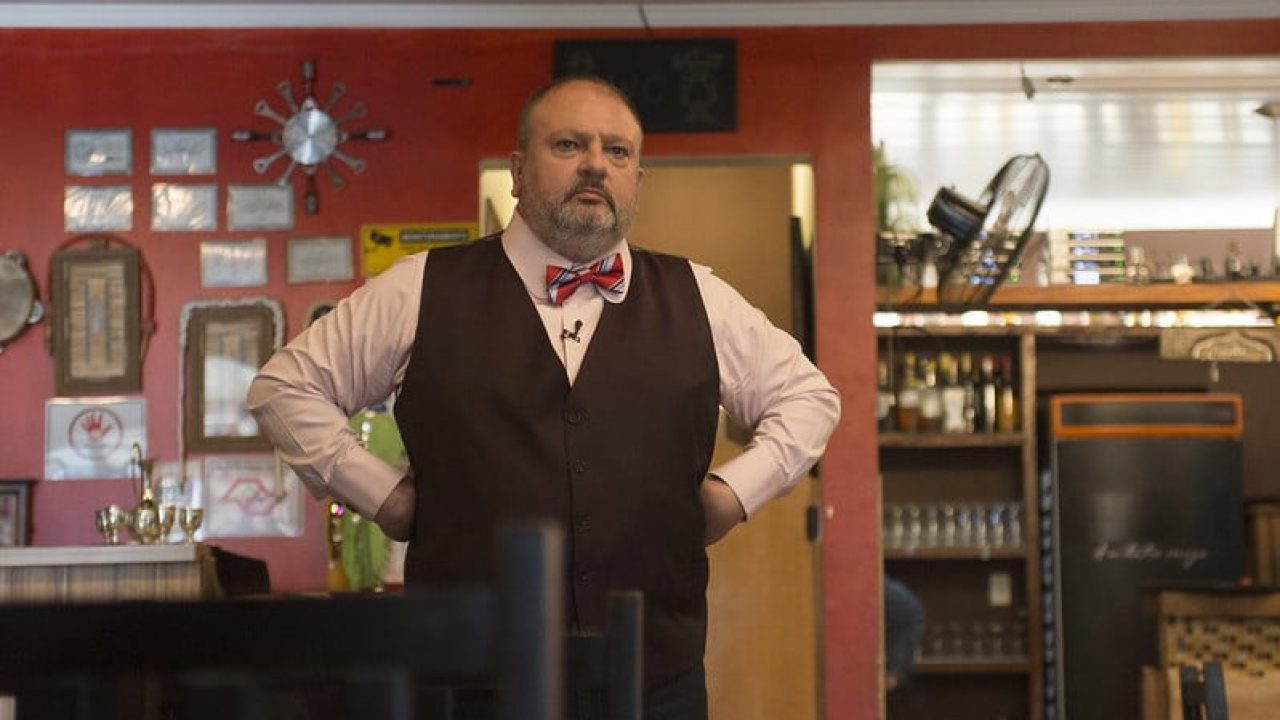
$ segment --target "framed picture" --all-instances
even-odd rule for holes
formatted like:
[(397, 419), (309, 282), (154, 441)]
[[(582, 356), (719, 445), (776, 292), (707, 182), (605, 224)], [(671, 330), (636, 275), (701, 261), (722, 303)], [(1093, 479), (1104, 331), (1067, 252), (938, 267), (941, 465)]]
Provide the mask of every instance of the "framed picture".
[(200, 247), (201, 275), (201, 287), (246, 287), (267, 285), (267, 270), (268, 262), (267, 243), (264, 237), (241, 241), (202, 241)]
[(138, 391), (141, 386), (140, 276), (141, 256), (135, 247), (79, 250), (61, 250), (53, 253), (51, 263), (53, 353), (55, 357), (55, 393), (61, 396), (81, 394), (109, 394)]
[(289, 238), (287, 245), (287, 282), (291, 284), (350, 281), (354, 279), (353, 247), (351, 238), (347, 236), (333, 236), (329, 237)]
[(298, 537), (302, 534), (304, 511), (302, 488), (295, 474), (273, 455), (250, 455), (212, 456), (205, 458), (203, 475), (206, 495), (204, 529), (207, 537)]
[(30, 540), (30, 490), (33, 480), (29, 479), (0, 479), (0, 547), (16, 547), (29, 545)]
[(154, 128), (151, 132), (150, 174), (155, 175), (216, 175), (216, 131), (212, 128)]
[(65, 171), (67, 175), (82, 176), (130, 175), (132, 170), (132, 130), (125, 128), (105, 129), (68, 129), (65, 136)]
[(68, 232), (81, 232), (131, 230), (132, 226), (133, 204), (131, 187), (127, 185), (107, 186), (67, 185), (64, 191), (64, 229)]
[(146, 453), (146, 399), (138, 396), (114, 397), (51, 398), (45, 402), (45, 452), (44, 475), (49, 480), (107, 479), (127, 477), (131, 463), (130, 450), (135, 442)]
[(294, 227), (294, 195), (292, 185), (264, 184), (266, 185), (229, 185), (227, 195), (227, 229), (232, 230), (288, 230)]
[(283, 340), (283, 314), (278, 302), (263, 297), (221, 301), (194, 301), (183, 306), (180, 323), (183, 360), (183, 377), (186, 389), (183, 405), (184, 436), (189, 449), (198, 452), (267, 451), (272, 447), (261, 434), (246, 405), (246, 394), (253, 377)]
[(153, 183), (151, 191), (151, 229), (157, 231), (209, 231), (217, 229), (218, 210), (216, 185), (187, 185), (167, 183)]

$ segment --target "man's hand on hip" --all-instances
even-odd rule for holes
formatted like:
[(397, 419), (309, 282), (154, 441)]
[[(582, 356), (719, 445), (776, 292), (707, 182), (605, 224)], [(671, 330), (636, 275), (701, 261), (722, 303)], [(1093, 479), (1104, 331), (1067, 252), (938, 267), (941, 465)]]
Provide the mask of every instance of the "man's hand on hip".
[(414, 525), (415, 497), (415, 487), (411, 472), (400, 481), (377, 511), (374, 520), (386, 535), (396, 541), (408, 541), (411, 537)]
[(746, 519), (744, 510), (735, 492), (721, 479), (713, 475), (708, 475), (701, 484), (700, 493), (705, 516), (705, 525), (704, 544), (710, 546), (726, 535), (732, 528)]

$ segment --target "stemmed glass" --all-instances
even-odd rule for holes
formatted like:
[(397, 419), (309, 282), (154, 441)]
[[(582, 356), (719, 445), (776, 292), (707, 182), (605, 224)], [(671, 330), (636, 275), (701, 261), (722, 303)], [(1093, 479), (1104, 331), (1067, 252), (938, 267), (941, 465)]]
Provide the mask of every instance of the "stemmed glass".
[(201, 525), (203, 518), (203, 509), (187, 506), (178, 509), (178, 524), (185, 534), (184, 544), (194, 544), (195, 540), (195, 534)]

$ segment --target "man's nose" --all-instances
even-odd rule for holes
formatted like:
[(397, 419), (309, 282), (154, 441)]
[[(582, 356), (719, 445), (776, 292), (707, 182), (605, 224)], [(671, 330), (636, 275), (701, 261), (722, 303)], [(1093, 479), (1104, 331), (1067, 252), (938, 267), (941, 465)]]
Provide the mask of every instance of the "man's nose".
[(579, 168), (580, 173), (586, 175), (603, 175), (606, 169), (605, 154), (602, 145), (597, 143), (589, 143), (581, 157), (581, 162)]

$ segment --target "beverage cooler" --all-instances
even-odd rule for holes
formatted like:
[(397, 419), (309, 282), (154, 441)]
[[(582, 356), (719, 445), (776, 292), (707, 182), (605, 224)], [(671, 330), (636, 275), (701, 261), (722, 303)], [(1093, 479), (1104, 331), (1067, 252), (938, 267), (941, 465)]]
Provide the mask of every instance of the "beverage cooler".
[(1244, 569), (1241, 436), (1243, 420), (1240, 396), (1224, 394), (1056, 395), (1048, 404), (1041, 455), (1042, 568), (1045, 639), (1045, 720), (1094, 720), (1141, 717), (1141, 666), (1157, 664), (1155, 618), (1143, 608), (1143, 588), (1239, 579)]

